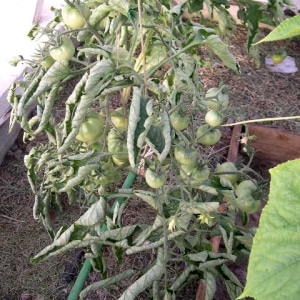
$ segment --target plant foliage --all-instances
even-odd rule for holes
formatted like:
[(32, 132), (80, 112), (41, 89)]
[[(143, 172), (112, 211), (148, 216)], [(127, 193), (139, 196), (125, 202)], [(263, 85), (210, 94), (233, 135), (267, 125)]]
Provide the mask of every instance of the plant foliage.
[[(104, 245), (127, 255), (148, 250), (156, 252), (156, 262), (147, 268), (141, 276), (126, 289), (120, 299), (133, 299), (145, 290), (152, 293), (154, 299), (175, 299), (176, 294), (192, 275), (203, 280), (207, 293), (206, 299), (213, 299), (217, 277), (223, 278), (232, 299), (241, 293), (241, 283), (225, 264), (236, 260), (239, 253), (249, 250), (249, 237), (240, 227), (236, 227), (236, 215), (253, 213), (245, 205), (249, 198), (256, 208), (260, 203), (256, 196), (259, 185), (254, 181), (245, 193), (235, 194), (240, 184), (245, 181), (247, 167), (235, 169), (235, 181), (231, 182), (226, 170), (219, 175), (209, 157), (205, 158), (205, 147), (219, 141), (221, 136), (220, 126), (210, 127), (203, 116), (213, 108), (223, 121), (226, 116), (229, 98), (226, 86), (215, 87), (205, 91), (197, 69), (206, 63), (199, 51), (199, 47), (206, 47), (228, 67), (234, 72), (240, 73), (239, 64), (216, 29), (204, 25), (196, 20), (184, 18), (185, 10), (198, 11), (205, 2), (211, 11), (215, 9), (222, 15), (221, 29), (225, 30), (230, 24), (227, 1), (185, 1), (171, 6), (169, 1), (93, 0), (85, 1), (90, 11), (83, 12), (78, 1), (65, 1), (76, 10), (85, 21), (81, 28), (71, 29), (62, 22), (61, 10), (56, 10), (56, 15), (46, 28), (37, 28), (30, 33), (43, 37), (37, 56), (27, 61), (30, 71), (25, 72), (23, 78), (12, 85), (7, 99), (12, 106), (11, 129), (18, 121), (24, 130), (24, 141), (30, 141), (42, 137), (44, 142), (37, 142), (25, 158), (28, 178), (35, 197), (33, 212), (35, 219), (43, 223), (53, 241), (32, 258), (32, 263), (37, 263), (75, 248), (83, 247), (95, 270), (101, 272), (105, 258), (99, 249)], [(122, 224), (123, 209), (132, 197), (137, 197), (152, 207), (156, 215), (152, 224)], [(54, 226), (51, 216), (52, 209), (63, 210), (63, 196), (72, 204), (80, 205), (83, 212), (81, 217), (69, 226), (63, 225), (57, 230)], [(142, 181), (146, 169), (150, 169), (156, 175), (150, 180), (164, 180), (155, 184), (123, 189), (117, 188), (128, 173), (135, 171)], [(122, 273), (94, 284), (81, 293), (83, 298), (90, 290), (108, 287), (138, 272), (132, 268)], [(54, 64), (44, 64), (55, 48), (58, 53), (67, 37), (77, 50), (69, 61), (56, 55)], [(174, 157), (174, 148), (180, 144), (183, 149), (196, 151), (195, 160), (189, 164), (179, 163)], [(182, 271), (170, 284), (166, 268), (175, 260), (185, 265)], [(225, 247), (223, 253), (215, 253), (211, 240), (217, 235), (222, 236)], [(119, 110), (113, 115), (128, 118), (121, 128), (113, 121), (111, 112), (117, 105)], [(187, 119), (187, 126), (178, 130), (171, 121)], [(60, 100), (65, 87), (72, 83), (74, 87), (64, 101)], [(93, 117), (101, 123), (102, 131), (93, 127)], [(82, 134), (87, 135), (86, 142), (82, 142)], [(117, 199), (115, 205), (111, 206), (112, 199)], [(35, 112), (29, 113), (33, 106)]]
[(293, 274), (299, 274), (300, 269), (299, 238), (299, 232), (300, 226), (299, 221), (300, 203), (299, 178), (298, 174), (300, 167), (300, 159), (283, 163), (270, 170), (271, 176), (270, 190), (268, 202), (261, 215), (259, 227), (253, 241), (253, 246), (250, 255), (246, 286), (239, 299), (250, 296), (256, 299), (267, 299), (272, 297), (274, 299), (297, 299), (300, 291), (297, 281), (290, 280)]

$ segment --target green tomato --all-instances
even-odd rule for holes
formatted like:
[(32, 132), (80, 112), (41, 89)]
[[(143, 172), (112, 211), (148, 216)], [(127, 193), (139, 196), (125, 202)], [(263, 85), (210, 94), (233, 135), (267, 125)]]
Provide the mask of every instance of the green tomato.
[(126, 163), (127, 165), (128, 159), (121, 159), (117, 158), (114, 154), (112, 157), (112, 160), (116, 166), (124, 166)]
[(52, 56), (48, 55), (42, 62), (41, 60), (41, 64), (43, 68), (47, 69), (51, 67), (54, 63), (55, 61)]
[(116, 183), (120, 181), (122, 176), (120, 172), (116, 170), (114, 166), (110, 163), (104, 162), (105, 163), (101, 163), (100, 168), (101, 166), (101, 172), (99, 175), (95, 176), (95, 182), (100, 185), (106, 185), (110, 183)]
[(190, 122), (190, 117), (187, 115), (181, 115), (178, 111), (174, 111), (170, 116), (170, 121), (173, 128), (179, 131), (181, 131), (187, 128)]
[(167, 179), (167, 175), (165, 171), (161, 170), (160, 172), (156, 172), (148, 168), (145, 173), (145, 180), (149, 187), (156, 189), (163, 187), (165, 184)]
[(228, 107), (229, 103), (229, 98), (228, 94), (221, 92), (223, 91), (219, 89), (221, 88), (213, 87), (215, 88), (210, 88), (207, 92), (205, 98), (208, 98), (203, 101), (206, 105), (207, 107), (216, 111), (223, 110), (224, 110)]
[(180, 172), (180, 176), (184, 183), (194, 186), (201, 184), (201, 183), (209, 178), (210, 172), (210, 171), (207, 165), (201, 165), (197, 166), (191, 165), (181, 165)]
[(282, 62), (286, 57), (287, 55), (286, 51), (282, 51), (284, 52), (276, 53), (272, 54), (271, 57), (273, 64), (278, 64)]
[(197, 141), (201, 144), (206, 146), (210, 146), (214, 145), (221, 139), (221, 135), (222, 135), (220, 130), (215, 128), (209, 128), (211, 127), (207, 124), (204, 124), (200, 126), (197, 131), (196, 134)]
[(225, 162), (217, 166), (216, 171), (218, 173), (230, 173), (228, 174), (222, 174), (218, 175), (222, 185), (222, 179), (228, 180), (231, 184), (235, 184), (238, 180), (239, 179), (239, 175), (237, 174), (229, 174), (239, 172), (233, 162)]
[(239, 197), (243, 196), (248, 195), (252, 196), (252, 193), (256, 191), (257, 189), (257, 187), (255, 183), (251, 180), (245, 180), (241, 182), (240, 182), (238, 186), (237, 186), (235, 190), (235, 194)]
[(208, 111), (205, 116), (205, 120), (208, 125), (212, 127), (217, 127), (221, 125), (223, 121), (223, 117), (217, 112), (214, 110), (212, 109)]
[(61, 43), (59, 46), (50, 48), (50, 54), (53, 59), (57, 61), (64, 60), (69, 60), (74, 56), (75, 52), (75, 48), (72, 41), (71, 40), (68, 36), (63, 36), (61, 39)]
[(118, 65), (129, 64), (133, 64), (134, 62), (133, 58), (128, 56), (130, 55), (129, 51), (121, 47), (113, 47), (111, 54), (111, 56), (112, 60), (116, 62)]
[(261, 205), (260, 201), (259, 200), (255, 200), (251, 195), (247, 195), (249, 196), (239, 197), (237, 198), (235, 202), (238, 209), (242, 211), (243, 212), (250, 214), (257, 212), (260, 209)]
[(92, 143), (96, 141), (103, 133), (105, 126), (105, 121), (101, 115), (95, 112), (93, 112), (84, 120), (80, 126), (79, 131), (76, 137), (76, 139), (82, 142), (87, 143)]
[(89, 7), (85, 4), (80, 4), (80, 8), (83, 14), (83, 17), (80, 12), (76, 7), (72, 7), (68, 5), (64, 6), (62, 10), (62, 19), (64, 23), (65, 24), (71, 29), (78, 29), (82, 28), (85, 24), (85, 19), (89, 18), (91, 14)]
[(112, 123), (117, 129), (126, 131), (128, 127), (128, 117), (124, 114), (123, 109), (123, 108), (119, 107), (121, 108), (117, 108), (117, 109), (110, 112), (110, 119)]
[(176, 145), (174, 149), (174, 154), (175, 160), (179, 163), (183, 165), (195, 165), (197, 161), (198, 153), (195, 149), (190, 149), (186, 148), (182, 145)]
[(107, 138), (107, 142), (108, 152), (113, 153), (118, 153), (111, 156), (116, 159), (113, 161), (117, 164), (116, 162), (122, 163), (121, 162), (125, 163), (128, 159), (128, 152), (127, 145), (126, 132), (120, 132), (120, 133), (113, 129), (111, 129), (108, 134)]

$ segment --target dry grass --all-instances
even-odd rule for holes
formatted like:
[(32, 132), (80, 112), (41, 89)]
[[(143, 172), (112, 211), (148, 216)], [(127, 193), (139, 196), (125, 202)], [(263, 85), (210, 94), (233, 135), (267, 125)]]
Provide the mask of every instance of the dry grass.
[[(64, 299), (64, 288), (70, 289), (62, 285), (62, 278), (66, 264), (73, 253), (33, 266), (29, 259), (51, 242), (42, 226), (32, 218), (32, 207), (34, 198), (27, 181), (25, 168), (23, 162), (23, 157), (27, 150), (19, 140), (0, 167), (0, 190), (1, 194), (0, 203), (0, 253), (1, 257), (0, 270), (0, 298), (4, 300), (10, 300), (20, 299), (22, 293), (27, 292), (33, 297), (24, 299)], [(199, 71), (204, 84), (207, 88), (218, 85), (221, 81), (231, 87), (231, 96), (230, 109), (228, 117), (238, 120), (296, 115), (300, 115), (300, 93), (299, 86), (300, 78), (299, 73), (288, 75), (271, 73), (265, 69), (263, 61), (265, 56), (281, 44), (266, 44), (261, 46), (261, 68), (255, 68), (253, 59), (247, 55), (245, 48), (246, 37), (244, 29), (238, 28), (231, 41), (230, 49), (241, 65), (242, 75), (237, 75), (223, 66), (222, 63), (214, 61), (213, 65), (202, 67)], [(153, 211), (144, 204), (136, 200), (132, 200), (126, 208), (124, 223), (133, 224), (140, 222), (149, 224), (154, 216)], [(125, 268), (134, 265), (137, 269), (145, 267), (155, 258), (152, 252), (146, 252), (141, 254), (133, 255), (125, 258)], [(128, 282), (124, 282), (119, 290), (101, 292), (88, 299), (115, 299)], [(274, 122), (272, 125), (299, 133), (300, 129), (299, 120), (285, 122)], [(288, 45), (287, 53), (295, 58), (298, 66), (300, 65), (299, 41), (293, 41)], [(193, 282), (182, 293), (177, 299), (187, 299), (196, 293), (197, 282)], [(121, 270), (118, 263), (108, 250), (104, 249), (108, 255), (108, 268), (117, 272)], [(78, 208), (68, 210), (68, 214), (60, 217), (67, 223), (75, 220), (80, 212)], [(229, 134), (227, 131), (226, 140), (223, 144), (225, 148), (220, 151), (223, 156), (226, 151)], [(172, 266), (169, 274), (178, 273), (179, 266)], [(92, 273), (89, 282), (99, 279), (97, 274)], [(140, 299), (150, 299), (145, 293)]]

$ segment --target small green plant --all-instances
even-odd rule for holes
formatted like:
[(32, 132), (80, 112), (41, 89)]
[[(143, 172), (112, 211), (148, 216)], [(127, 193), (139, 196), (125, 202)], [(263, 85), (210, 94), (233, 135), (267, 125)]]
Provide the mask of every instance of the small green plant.
[[(213, 299), (217, 277), (223, 278), (231, 298), (238, 297), (243, 285), (224, 263), (235, 261), (240, 251), (249, 251), (248, 243), (243, 243), (244, 230), (235, 224), (236, 213), (246, 215), (258, 209), (260, 202), (251, 191), (259, 187), (253, 180), (251, 190), (241, 188), (242, 183), (250, 180), (243, 168), (230, 165), (230, 169), (217, 166), (211, 162), (213, 156), (205, 156), (205, 147), (214, 145), (222, 138), (220, 127), (226, 115), (229, 98), (223, 85), (205, 91), (198, 72), (203, 60), (197, 54), (198, 46), (205, 46), (223, 61), (224, 65), (239, 73), (239, 65), (218, 34), (212, 29), (192, 20), (184, 21), (183, 14), (187, 7), (196, 7), (196, 1), (190, 1), (171, 6), (169, 1), (123, 1), (113, 0), (99, 1), (69, 2), (40, 33), (49, 39), (42, 44), (35, 59), (28, 61), (31, 71), (24, 74), (24, 78), (12, 85), (8, 98), (12, 107), (11, 128), (17, 121), (23, 127), (25, 140), (32, 140), (41, 135), (47, 142), (36, 144), (25, 158), (29, 181), (35, 196), (34, 217), (43, 223), (53, 242), (33, 257), (32, 262), (37, 263), (76, 248), (84, 247), (95, 271), (101, 272), (103, 280), (82, 291), (81, 299), (90, 291), (102, 287), (107, 288), (136, 273), (134, 267), (109, 279), (101, 246), (111, 247), (119, 260), (124, 256), (152, 249), (156, 254), (156, 262), (144, 270), (144, 274), (126, 289), (119, 299), (133, 299), (146, 289), (157, 299), (175, 299), (177, 292), (192, 275), (201, 278), (206, 286), (206, 299)], [(156, 217), (152, 224), (121, 224), (124, 207), (133, 196), (153, 207)], [(66, 196), (70, 203), (78, 203), (83, 209), (83, 215), (72, 224), (55, 229), (49, 212), (52, 207), (62, 210), (61, 196)], [(144, 185), (123, 189), (117, 189), (123, 177), (131, 171), (145, 176)], [(174, 260), (185, 265), (181, 273), (170, 283), (167, 268)], [(213, 251), (211, 240), (214, 235), (221, 235), (226, 249), (218, 254)], [(71, 80), (77, 82), (64, 103), (60, 100), (60, 93)], [(249, 199), (256, 209), (241, 208), (241, 202)], [(28, 115), (31, 106), (36, 106), (36, 115)], [(63, 115), (59, 115), (56, 107), (64, 106)], [(111, 199), (123, 199), (110, 207)], [(43, 64), (50, 56), (55, 60), (48, 64)]]

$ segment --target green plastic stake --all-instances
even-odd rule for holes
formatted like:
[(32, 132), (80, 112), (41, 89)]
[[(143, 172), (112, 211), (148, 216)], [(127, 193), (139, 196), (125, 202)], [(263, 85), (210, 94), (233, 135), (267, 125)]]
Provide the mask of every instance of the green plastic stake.
[[(92, 267), (91, 263), (89, 259), (86, 259), (83, 265), (73, 286), (67, 299), (70, 300), (78, 300), (81, 292), (84, 286), (86, 280), (92, 268)], [(122, 186), (122, 189), (127, 189), (131, 187), (136, 177), (136, 173), (132, 172), (127, 175), (127, 176)], [(112, 205), (111, 211), (113, 212), (114, 208), (117, 203), (121, 204), (125, 201), (126, 197), (118, 197), (114, 202), (113, 207)], [(100, 230), (103, 232), (107, 231), (107, 227), (105, 223)], [(102, 246), (100, 243), (99, 247), (101, 250)]]

